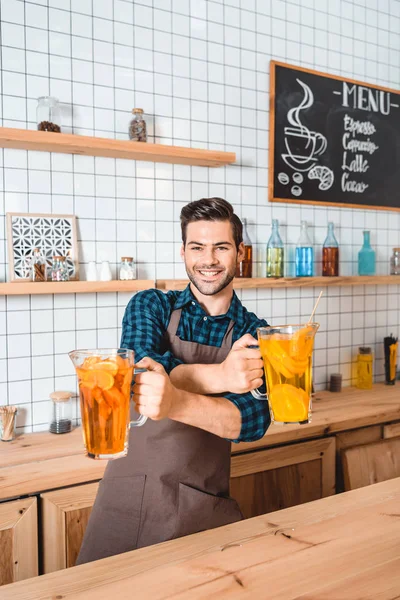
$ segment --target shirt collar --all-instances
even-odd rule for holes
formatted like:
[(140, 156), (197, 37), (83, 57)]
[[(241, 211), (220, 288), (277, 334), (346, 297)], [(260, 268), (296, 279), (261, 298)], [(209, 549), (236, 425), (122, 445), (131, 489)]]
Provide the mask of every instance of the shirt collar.
[[(239, 327), (245, 324), (245, 309), (234, 291), (233, 293), (232, 300), (229, 308), (226, 314), (212, 317), (212, 318), (217, 319), (228, 318), (233, 321)], [(203, 310), (195, 298), (190, 289), (190, 283), (179, 295), (174, 305), (174, 309), (182, 308), (194, 302), (202, 310)]]

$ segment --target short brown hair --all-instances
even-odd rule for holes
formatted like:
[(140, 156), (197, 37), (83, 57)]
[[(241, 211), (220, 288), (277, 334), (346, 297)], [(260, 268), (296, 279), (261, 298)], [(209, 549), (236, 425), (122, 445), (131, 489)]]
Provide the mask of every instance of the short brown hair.
[(182, 208), (180, 217), (183, 245), (186, 246), (186, 241), (187, 225), (192, 222), (203, 220), (208, 221), (230, 221), (234, 239), (237, 249), (243, 240), (243, 229), (242, 224), (239, 218), (234, 212), (232, 205), (227, 201), (221, 198), (214, 197), (212, 198), (204, 198), (191, 202)]

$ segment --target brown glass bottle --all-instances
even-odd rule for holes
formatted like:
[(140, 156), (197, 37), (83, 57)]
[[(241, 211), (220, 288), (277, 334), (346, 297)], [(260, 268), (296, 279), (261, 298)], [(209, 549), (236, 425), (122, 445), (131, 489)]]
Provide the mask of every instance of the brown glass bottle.
[(245, 278), (252, 278), (252, 244), (247, 231), (247, 219), (242, 219), (243, 227), (243, 240), (245, 248), (245, 253), (244, 260), (236, 266), (236, 277)]
[(322, 276), (339, 276), (339, 248), (335, 247), (323, 247), (322, 264)]
[(328, 232), (327, 236), (323, 245), (322, 258), (322, 275), (330, 277), (339, 276), (339, 247), (338, 243), (334, 234), (334, 226), (333, 222), (328, 222)]

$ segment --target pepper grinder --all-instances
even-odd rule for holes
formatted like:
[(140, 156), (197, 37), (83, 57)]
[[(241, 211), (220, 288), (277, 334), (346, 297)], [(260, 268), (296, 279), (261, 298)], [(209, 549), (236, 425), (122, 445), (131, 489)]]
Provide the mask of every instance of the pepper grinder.
[(66, 433), (72, 431), (72, 403), (71, 398), (73, 394), (67, 391), (55, 391), (49, 394), (52, 401), (51, 413), (49, 431), (56, 434)]

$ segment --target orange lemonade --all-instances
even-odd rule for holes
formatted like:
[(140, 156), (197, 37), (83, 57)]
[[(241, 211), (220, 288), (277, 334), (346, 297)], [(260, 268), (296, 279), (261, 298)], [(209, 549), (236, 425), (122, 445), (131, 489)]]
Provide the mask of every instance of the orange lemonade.
[[(312, 362), (312, 357), (314, 338), (318, 325), (311, 324), (299, 327), (293, 326), (288, 326), (273, 328), (264, 328), (259, 331), (259, 345), (265, 368), (268, 397), (272, 421), (276, 423), (307, 423), (311, 421)], [(267, 329), (271, 330), (268, 334), (262, 335)]]

